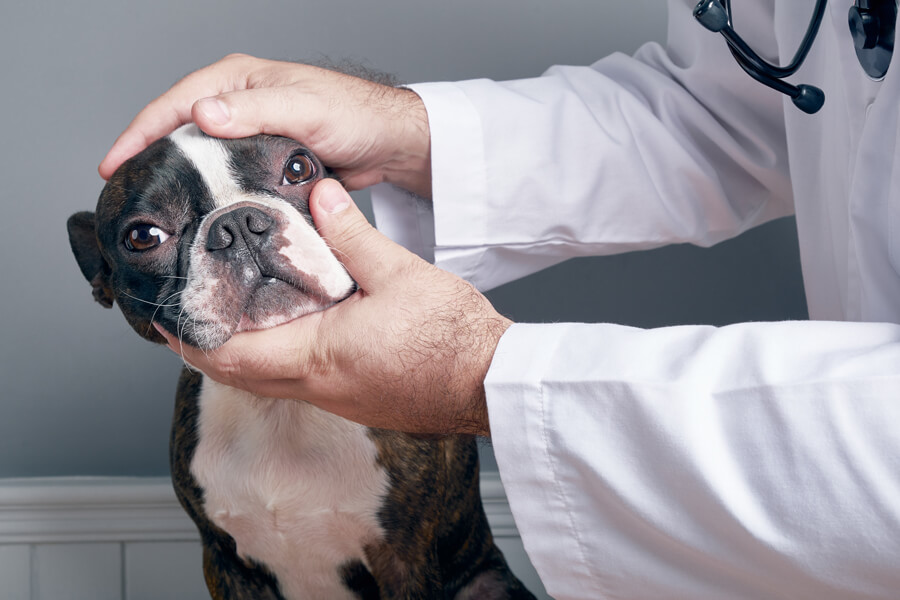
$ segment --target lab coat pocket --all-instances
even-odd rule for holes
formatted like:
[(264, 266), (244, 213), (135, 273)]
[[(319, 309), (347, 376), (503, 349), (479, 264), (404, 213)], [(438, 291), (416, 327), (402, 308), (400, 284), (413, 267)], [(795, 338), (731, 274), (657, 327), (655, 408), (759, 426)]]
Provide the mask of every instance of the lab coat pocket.
[[(895, 128), (895, 134), (891, 140), (884, 142), (891, 147), (885, 147), (881, 155), (885, 157), (890, 157), (889, 176), (886, 172), (884, 177), (885, 187), (874, 186), (873, 193), (882, 196), (887, 205), (888, 235), (889, 252), (891, 265), (896, 273), (900, 273), (900, 153), (897, 144), (900, 139), (900, 120), (896, 120)], [(877, 179), (878, 171), (873, 169), (869, 174), (870, 178)]]
[[(895, 152), (890, 177), (886, 178), (887, 182), (886, 188), (877, 191), (884, 195), (887, 204), (888, 234), (889, 249), (891, 265), (896, 273), (900, 274), (900, 153)], [(900, 130), (897, 135), (900, 136)]]

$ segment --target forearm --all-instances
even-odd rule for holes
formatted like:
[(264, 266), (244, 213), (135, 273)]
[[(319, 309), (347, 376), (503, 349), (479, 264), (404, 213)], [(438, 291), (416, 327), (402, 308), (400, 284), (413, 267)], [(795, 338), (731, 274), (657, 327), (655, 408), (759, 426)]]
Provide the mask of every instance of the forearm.
[[(575, 256), (592, 256), (651, 248), (672, 243), (714, 244), (766, 221), (792, 213), (792, 203), (781, 99), (748, 78), (721, 47), (721, 40), (693, 23), (680, 24), (667, 48), (649, 44), (632, 57), (614, 54), (589, 67), (555, 67), (539, 78), (502, 82), (484, 80), (414, 85), (427, 107), (430, 131), (434, 222), (432, 240), (423, 240), (423, 254), (431, 253), (438, 264), (486, 290)], [(381, 189), (372, 197), (380, 227), (395, 231), (391, 223)], [(691, 20), (690, 6), (673, 0), (669, 9), (673, 19)], [(757, 7), (765, 21), (766, 8)]]
[(645, 330), (609, 325), (515, 325), (502, 337), (486, 382), (493, 443), (513, 512), (529, 552), (551, 595), (568, 598), (596, 598), (613, 589), (621, 596), (715, 598), (864, 597), (891, 598), (900, 585), (894, 564), (900, 553), (900, 483), (895, 458), (900, 455), (900, 325), (804, 322), (751, 324), (721, 328), (685, 327)]

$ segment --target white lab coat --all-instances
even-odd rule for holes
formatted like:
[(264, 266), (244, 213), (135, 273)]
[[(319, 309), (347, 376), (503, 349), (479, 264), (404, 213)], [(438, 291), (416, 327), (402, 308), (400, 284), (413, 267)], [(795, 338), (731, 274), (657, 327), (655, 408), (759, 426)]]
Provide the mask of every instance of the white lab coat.
[[(432, 135), (433, 206), (384, 185), (373, 193), (377, 222), (390, 236), (485, 289), (575, 256), (607, 254), (681, 242), (711, 245), (776, 217), (795, 213), (811, 322), (745, 324), (726, 327), (674, 327), (648, 331), (608, 324), (513, 325), (501, 340), (485, 383), (494, 446), (502, 479), (524, 544), (550, 594), (557, 598), (777, 599), (900, 598), (900, 260), (900, 57), (882, 82), (869, 81), (858, 64), (846, 23), (851, 0), (831, 0), (816, 44), (795, 80), (823, 88), (825, 107), (814, 117), (801, 113), (786, 98), (752, 80), (736, 65), (720, 36), (705, 31), (690, 17), (694, 0), (669, 0), (669, 45), (647, 44), (633, 58), (614, 54), (589, 67), (555, 67), (538, 79), (500, 83), (481, 80), (412, 86), (426, 102)], [(734, 4), (736, 29), (765, 57), (786, 64), (797, 48), (813, 9), (813, 0), (750, 0)]]

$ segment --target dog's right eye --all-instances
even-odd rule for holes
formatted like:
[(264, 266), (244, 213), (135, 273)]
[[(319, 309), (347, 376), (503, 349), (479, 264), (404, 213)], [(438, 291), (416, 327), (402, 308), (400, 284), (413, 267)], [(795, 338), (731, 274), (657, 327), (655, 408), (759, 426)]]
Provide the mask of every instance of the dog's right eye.
[(131, 229), (127, 235), (124, 242), (127, 249), (133, 251), (142, 252), (153, 248), (161, 244), (171, 236), (154, 225), (145, 224), (141, 224)]

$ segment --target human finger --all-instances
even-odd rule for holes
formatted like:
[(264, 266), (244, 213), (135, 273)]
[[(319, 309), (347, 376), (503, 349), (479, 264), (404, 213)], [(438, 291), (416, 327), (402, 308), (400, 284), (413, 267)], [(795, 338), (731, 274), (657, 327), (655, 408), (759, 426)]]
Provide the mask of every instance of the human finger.
[[(190, 106), (185, 111), (176, 105), (156, 105), (150, 104), (135, 118), (124, 132), (119, 136), (98, 167), (98, 172), (103, 179), (109, 179), (121, 164), (147, 147), (152, 143), (173, 131), (190, 120)], [(153, 113), (144, 113), (149, 109)]]
[(325, 362), (317, 355), (319, 346), (315, 342), (319, 313), (315, 313), (270, 329), (238, 333), (217, 349), (205, 350), (187, 344), (154, 322), (154, 327), (165, 337), (168, 347), (183, 358), (186, 363), (221, 383), (256, 393), (268, 388), (269, 384), (282, 380), (293, 380), (301, 383), (312, 372), (320, 369)]
[(300, 140), (310, 146), (310, 135), (315, 132), (324, 113), (319, 99), (313, 95), (303, 95), (292, 87), (279, 86), (275, 87), (235, 90), (199, 100), (193, 105), (190, 117), (204, 132), (214, 137), (225, 138), (238, 138), (261, 134), (279, 135)]
[(126, 160), (141, 151), (154, 141), (170, 133), (180, 126), (191, 121), (191, 112), (193, 104), (199, 99), (217, 95), (227, 90), (246, 86), (246, 70), (255, 58), (243, 55), (229, 55), (219, 61), (185, 76), (164, 93), (152, 101), (140, 111), (117, 139), (97, 169), (104, 179), (108, 179), (117, 168)]
[(350, 275), (365, 292), (373, 293), (390, 284), (397, 269), (421, 261), (418, 257), (379, 232), (370, 224), (343, 187), (337, 181), (325, 179), (319, 182), (312, 191), (310, 198), (310, 208), (316, 227)]

